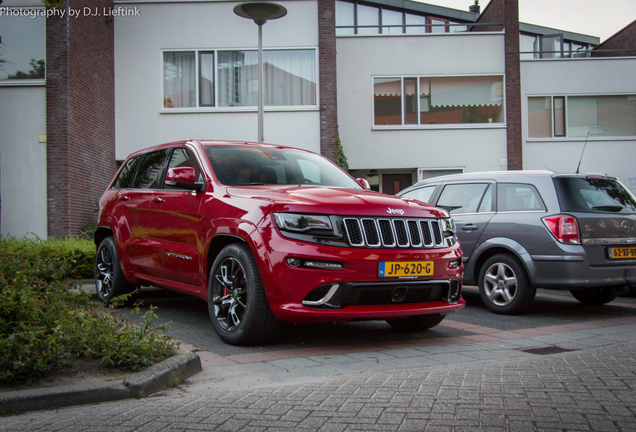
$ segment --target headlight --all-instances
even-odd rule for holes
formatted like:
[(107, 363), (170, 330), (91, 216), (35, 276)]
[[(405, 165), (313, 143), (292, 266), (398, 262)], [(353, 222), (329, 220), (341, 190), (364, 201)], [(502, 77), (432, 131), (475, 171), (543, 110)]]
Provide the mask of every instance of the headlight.
[(315, 230), (328, 231), (332, 232), (333, 228), (329, 216), (303, 214), (283, 213), (274, 213), (275, 222), (279, 229), (288, 231), (299, 232), (305, 232)]
[(455, 233), (455, 224), (453, 219), (451, 218), (444, 218), (446, 219), (442, 219), (442, 223), (443, 231), (450, 231), (453, 233)]
[(457, 240), (455, 234), (455, 226), (453, 218), (443, 218), (442, 221), (443, 235), (446, 241), (447, 246), (451, 246), (455, 244)]

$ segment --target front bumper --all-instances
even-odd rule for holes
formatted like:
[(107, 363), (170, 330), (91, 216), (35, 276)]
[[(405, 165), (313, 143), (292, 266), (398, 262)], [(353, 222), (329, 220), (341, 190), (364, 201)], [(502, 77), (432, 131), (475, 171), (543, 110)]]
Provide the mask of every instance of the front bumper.
[[(275, 230), (271, 230), (271, 236), (268, 242), (268, 268), (259, 268), (271, 309), (277, 318), (284, 321), (305, 322), (334, 322), (354, 320), (388, 319), (433, 314), (445, 315), (461, 309), (466, 303), (461, 299), (461, 281), (462, 277), (461, 254), (458, 244), (444, 248), (424, 249), (410, 248), (398, 249), (346, 248), (303, 242), (282, 237)], [(379, 263), (383, 261), (432, 261), (434, 265), (433, 273), (424, 277), (384, 278), (379, 276)], [(294, 267), (288, 263), (290, 257), (303, 263), (307, 260), (342, 264), (341, 270), (320, 268)]]

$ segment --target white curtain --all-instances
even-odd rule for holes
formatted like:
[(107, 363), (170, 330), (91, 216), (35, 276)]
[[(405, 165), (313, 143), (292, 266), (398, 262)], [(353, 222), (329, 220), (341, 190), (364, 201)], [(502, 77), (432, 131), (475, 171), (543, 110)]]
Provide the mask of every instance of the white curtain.
[(164, 107), (169, 108), (192, 107), (196, 107), (196, 83), (195, 56), (195, 52), (164, 52)]
[[(316, 54), (314, 49), (308, 50), (263, 50), (263, 63), (265, 88), (264, 99), (264, 106), (316, 105)], [(258, 51), (218, 51), (218, 76), (219, 106), (258, 106)]]

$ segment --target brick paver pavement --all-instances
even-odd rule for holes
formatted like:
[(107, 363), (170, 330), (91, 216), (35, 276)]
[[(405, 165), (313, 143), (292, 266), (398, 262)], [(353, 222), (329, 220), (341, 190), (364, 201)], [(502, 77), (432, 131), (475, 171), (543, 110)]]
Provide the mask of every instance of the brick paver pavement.
[(215, 389), (213, 383), (209, 389), (183, 387), (144, 399), (27, 413), (17, 416), (0, 418), (0, 430), (9, 431), (260, 431), (414, 431), (636, 431), (636, 342), (627, 342), (570, 352), (541, 356), (499, 358), (451, 364), (324, 377), (324, 381), (275, 386), (253, 390)]

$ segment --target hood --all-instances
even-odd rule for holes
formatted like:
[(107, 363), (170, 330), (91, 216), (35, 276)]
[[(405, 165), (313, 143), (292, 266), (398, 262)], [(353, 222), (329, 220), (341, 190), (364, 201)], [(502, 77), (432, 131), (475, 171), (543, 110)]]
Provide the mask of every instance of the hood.
[(355, 189), (322, 187), (312, 186), (283, 185), (277, 186), (227, 187), (229, 196), (265, 200), (277, 203), (287, 212), (353, 216), (420, 217), (442, 218), (449, 217), (446, 211), (415, 200), (383, 194), (377, 192)]

